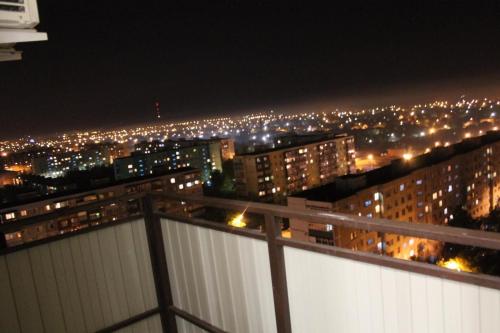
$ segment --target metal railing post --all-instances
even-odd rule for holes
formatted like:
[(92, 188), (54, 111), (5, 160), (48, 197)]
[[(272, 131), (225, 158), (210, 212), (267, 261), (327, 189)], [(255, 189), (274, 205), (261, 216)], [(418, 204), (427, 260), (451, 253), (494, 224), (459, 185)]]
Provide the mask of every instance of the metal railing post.
[(285, 262), (283, 246), (277, 243), (277, 237), (281, 236), (281, 228), (273, 215), (266, 213), (265, 216), (265, 224), (271, 273), (275, 313), (276, 319), (277, 331), (280, 333), (291, 333), (291, 327), (289, 303), (287, 287)]
[(170, 310), (170, 307), (174, 305), (172, 295), (164, 246), (160, 217), (154, 213), (154, 204), (152, 195), (147, 195), (142, 198), (142, 203), (150, 255), (155, 283), (156, 292), (159, 306), (162, 326), (164, 332), (173, 333), (178, 333), (176, 322), (175, 313)]

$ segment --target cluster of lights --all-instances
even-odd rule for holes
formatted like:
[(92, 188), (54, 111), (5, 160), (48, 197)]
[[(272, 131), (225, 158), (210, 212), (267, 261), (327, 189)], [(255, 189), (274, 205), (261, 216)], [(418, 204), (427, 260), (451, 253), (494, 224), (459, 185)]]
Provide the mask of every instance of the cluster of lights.
[(255, 144), (269, 144), (273, 142), (273, 136), (288, 132), (305, 133), (317, 131), (363, 131), (365, 139), (360, 141), (370, 144), (375, 143), (374, 130), (387, 142), (399, 141), (410, 129), (418, 128), (412, 136), (433, 142), (435, 146), (451, 144), (439, 137), (443, 133), (456, 133), (455, 141), (484, 134), (485, 130), (498, 130), (497, 114), (500, 110), (500, 100), (482, 99), (461, 100), (454, 103), (439, 101), (407, 107), (392, 105), (355, 111), (332, 108), (319, 112), (312, 111), (289, 113), (279, 113), (274, 111), (260, 112), (234, 117), (217, 117), (197, 120), (167, 123), (109, 130), (78, 131), (49, 137), (25, 137), (14, 140), (0, 142), (0, 157), (8, 157), (11, 153), (32, 151), (36, 154), (72, 153), (86, 149), (90, 144), (116, 143), (128, 148), (141, 141), (149, 141), (185, 138), (206, 138), (217, 136), (240, 138), (244, 141), (255, 141)]

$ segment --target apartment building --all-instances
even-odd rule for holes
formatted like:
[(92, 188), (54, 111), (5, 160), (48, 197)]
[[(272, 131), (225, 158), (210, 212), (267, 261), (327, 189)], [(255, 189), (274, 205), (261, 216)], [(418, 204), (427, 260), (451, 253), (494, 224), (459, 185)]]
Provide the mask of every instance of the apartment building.
[(31, 160), (31, 168), (33, 174), (54, 178), (64, 176), (68, 171), (75, 170), (87, 170), (101, 166), (108, 166), (112, 164), (114, 160), (123, 155), (123, 149), (120, 144), (110, 143), (103, 143), (99, 144), (93, 144), (82, 147), (77, 151), (60, 152), (56, 151), (41, 152), (37, 152)]
[(280, 146), (276, 148), (263, 151), (238, 155), (234, 159), (234, 166), (236, 182), (235, 187), (238, 196), (268, 202), (281, 202), (285, 196), (312, 188), (333, 181), (336, 177), (348, 174), (354, 170), (355, 153), (353, 136), (341, 135), (326, 135), (319, 138), (315, 136), (313, 140), (306, 141), (303, 137), (299, 145)]
[[(393, 220), (444, 225), (454, 218), (453, 211), (460, 207), (464, 207), (472, 217), (476, 218), (487, 214), (498, 205), (500, 198), (500, 182), (498, 176), (500, 169), (500, 133), (490, 132), (483, 136), (463, 141), (449, 147), (440, 147), (427, 154), (421, 155), (409, 160), (395, 160), (389, 165), (361, 174), (343, 176), (331, 183), (300, 193), (288, 198), (288, 205), (295, 207), (351, 214), (373, 218), (384, 218)], [(337, 245), (342, 247), (372, 252), (383, 252), (389, 255), (402, 258), (432, 256), (436, 246), (435, 242), (397, 235), (384, 235), (352, 228), (313, 224), (293, 219), (290, 223), (292, 238)]]
[(235, 154), (235, 140), (231, 138), (217, 138), (211, 140), (218, 140), (220, 143), (221, 152), (221, 156), (223, 161), (231, 160), (234, 158)]
[(18, 173), (13, 171), (3, 170), (0, 169), (0, 188), (11, 185), (17, 185), (21, 182), (20, 181), (18, 177)]
[[(7, 224), (42, 215), (59, 212), (53, 219), (48, 219), (40, 223), (21, 225), (0, 237), (0, 246), (9, 247), (32, 241), (79, 230), (90, 226), (113, 222), (140, 212), (140, 202), (136, 200), (113, 201), (125, 195), (145, 192), (176, 193), (186, 195), (202, 195), (202, 185), (199, 171), (191, 168), (185, 168), (160, 175), (125, 180), (84, 191), (75, 191), (74, 193), (49, 195), (45, 200), (35, 199), (19, 205), (3, 205), (0, 209), (0, 224)], [(184, 205), (180, 203), (164, 201), (158, 203), (158, 209), (171, 212), (185, 212), (190, 214), (200, 207), (196, 205)], [(63, 210), (101, 201), (107, 201), (103, 205), (90, 209), (85, 209), (66, 214)], [(6, 239), (2, 245), (2, 238)]]
[[(135, 145), (135, 151), (129, 156), (121, 158), (115, 160), (114, 165), (115, 177), (117, 180), (154, 174), (155, 169), (172, 170), (189, 167), (200, 169), (203, 182), (210, 181), (211, 173), (215, 170), (222, 170), (222, 166), (223, 154), (228, 155), (229, 148), (227, 142), (221, 139), (215, 139), (205, 140), (198, 139), (194, 140), (160, 141), (146, 142), (142, 142)], [(234, 154), (234, 143), (233, 145), (233, 156)], [(225, 144), (227, 148), (223, 148)]]

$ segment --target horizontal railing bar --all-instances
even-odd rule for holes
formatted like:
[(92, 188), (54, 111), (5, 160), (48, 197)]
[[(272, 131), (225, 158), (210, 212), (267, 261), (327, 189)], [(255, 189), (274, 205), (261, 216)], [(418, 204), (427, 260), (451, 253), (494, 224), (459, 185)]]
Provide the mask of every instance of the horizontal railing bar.
[(181, 196), (177, 195), (156, 193), (155, 196), (176, 200), (198, 203), (204, 203), (210, 206), (218, 208), (247, 210), (247, 212), (251, 212), (265, 214), (272, 214), (277, 217), (294, 218), (310, 223), (326, 224), (370, 231), (383, 232), (454, 243), (491, 249), (500, 250), (500, 233), (438, 225), (405, 222), (401, 221), (396, 221), (380, 218), (371, 218), (355, 216), (347, 214), (339, 213), (320, 212), (306, 209), (299, 209), (291, 207), (260, 203), (231, 200), (210, 197), (194, 196)]
[(129, 326), (148, 318), (154, 315), (159, 314), (161, 308), (157, 307), (156, 308), (146, 311), (142, 313), (129, 318), (123, 321), (114, 324), (105, 328), (96, 331), (96, 333), (104, 333), (113, 332), (118, 330)]
[(354, 260), (411, 272), (467, 283), (500, 290), (500, 278), (495, 276), (478, 273), (461, 272), (426, 263), (399, 259), (387, 256), (341, 248), (339, 247), (301, 241), (279, 237), (276, 242), (281, 245), (318, 253)]
[(229, 225), (220, 223), (197, 218), (181, 216), (175, 214), (160, 212), (154, 212), (160, 217), (192, 225), (210, 229), (224, 232), (243, 236), (257, 239), (262, 240), (266, 240), (266, 236), (265, 234), (253, 229), (241, 228), (233, 227)]
[(101, 207), (110, 204), (126, 200), (138, 199), (144, 196), (144, 193), (134, 193), (102, 200), (98, 200), (84, 204), (75, 206), (61, 208), (49, 213), (45, 213), (25, 218), (17, 219), (11, 222), (7, 221), (1, 224), (0, 225), (0, 231), (2, 232), (17, 231), (19, 228), (63, 217), (67, 215), (79, 212), (83, 210), (88, 210)]
[(174, 313), (178, 316), (204, 330), (211, 333), (227, 333), (227, 332), (211, 324), (206, 321), (195, 316), (181, 309), (174, 306), (170, 306), (168, 310)]
[(25, 243), (10, 247), (5, 248), (0, 250), (0, 256), (45, 244), (63, 239), (80, 235), (91, 232), (110, 227), (115, 226), (122, 224), (131, 222), (138, 221), (145, 217), (141, 214), (130, 216), (101, 224), (87, 227), (79, 230), (56, 235), (41, 239), (35, 240)]

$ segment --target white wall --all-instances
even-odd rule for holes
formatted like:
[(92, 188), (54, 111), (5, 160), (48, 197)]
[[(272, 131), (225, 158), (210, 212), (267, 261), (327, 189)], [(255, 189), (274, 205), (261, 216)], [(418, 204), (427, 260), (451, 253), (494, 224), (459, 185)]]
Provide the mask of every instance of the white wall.
[[(274, 308), (267, 243), (263, 241), (168, 220), (162, 218), (162, 228), (174, 302), (177, 307), (229, 332), (276, 332)], [(180, 328), (181, 332), (198, 332), (198, 330)]]
[[(142, 220), (127, 223), (72, 237), (12, 253), (0, 257), (0, 332), (66, 332), (70, 333), (95, 331), (156, 307), (157, 303), (144, 223)], [(155, 332), (153, 323), (151, 332)]]
[(285, 247), (285, 255), (290, 311), (293, 332), (385, 332), (424, 333), (428, 332), (473, 333), (500, 333), (500, 291), (453, 281), (316, 253), (293, 248)]

